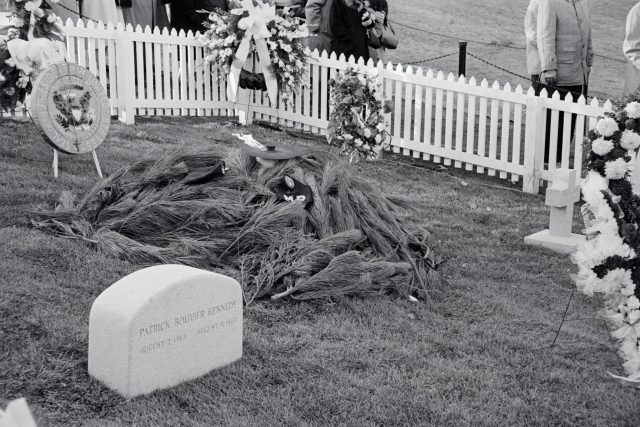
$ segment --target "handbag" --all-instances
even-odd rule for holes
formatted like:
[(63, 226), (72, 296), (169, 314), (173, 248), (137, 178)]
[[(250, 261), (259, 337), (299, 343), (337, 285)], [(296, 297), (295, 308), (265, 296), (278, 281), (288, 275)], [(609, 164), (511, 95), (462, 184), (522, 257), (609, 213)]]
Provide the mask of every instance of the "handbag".
[(382, 35), (382, 30), (383, 29), (374, 27), (372, 28), (367, 30), (367, 40), (368, 46), (374, 49), (378, 49), (382, 47), (381, 39)]
[(380, 42), (381, 46), (390, 49), (396, 49), (398, 45), (399, 40), (393, 28), (389, 22), (382, 28), (382, 34), (380, 38)]

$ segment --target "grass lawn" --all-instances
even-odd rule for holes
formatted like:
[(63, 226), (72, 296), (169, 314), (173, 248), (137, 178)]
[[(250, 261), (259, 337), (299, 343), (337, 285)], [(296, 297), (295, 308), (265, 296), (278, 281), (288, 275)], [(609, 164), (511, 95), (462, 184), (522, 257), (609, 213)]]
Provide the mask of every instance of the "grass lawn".
[[(392, 297), (309, 302), (258, 302), (245, 309), (244, 359), (184, 385), (127, 401), (106, 389), (87, 375), (88, 314), (93, 301), (108, 285), (141, 267), (104, 256), (82, 242), (53, 236), (27, 227), (29, 210), (43, 204), (52, 205), (64, 189), (83, 195), (97, 179), (90, 156), (60, 158), (61, 176), (54, 181), (51, 171), (52, 150), (40, 139), (31, 122), (3, 120), (0, 138), (0, 304), (0, 408), (13, 398), (26, 397), (41, 425), (297, 425), (314, 424), (337, 425), (637, 425), (639, 392), (612, 381), (606, 372), (623, 373), (603, 323), (592, 319), (601, 307), (600, 301), (577, 295), (569, 311), (569, 318), (555, 348), (550, 347), (573, 285), (568, 273), (574, 269), (567, 257), (523, 245), (524, 236), (545, 228), (549, 217), (541, 196), (486, 187), (505, 183), (455, 169), (454, 177), (428, 169), (435, 166), (399, 157), (394, 161), (353, 166), (390, 193), (406, 195), (420, 207), (420, 216), (404, 218), (432, 229), (434, 249), (447, 260), (441, 271), (446, 282), (431, 303), (416, 303)], [(218, 144), (224, 150), (230, 145), (220, 141), (236, 130), (207, 118), (149, 118), (129, 127), (115, 123), (106, 143), (98, 149), (104, 171), (108, 172), (142, 157), (152, 157), (182, 145)], [(285, 134), (254, 128), (241, 129), (264, 141), (292, 140)]]
[[(445, 38), (396, 25), (395, 29), (401, 41), (396, 51), (389, 51), (389, 60), (404, 63), (426, 59), (458, 51), (458, 39), (464, 39), (485, 42), (493, 45), (487, 45), (470, 42), (466, 51), (514, 73), (527, 76), (524, 31), (524, 16), (530, 0), (389, 0), (389, 17), (392, 21), (449, 36), (454, 39)], [(595, 53), (617, 59), (617, 61), (595, 56), (588, 94), (604, 99), (621, 97), (624, 84), (625, 59), (622, 51), (627, 13), (636, 4), (636, 0), (589, 0), (592, 19), (592, 38)], [(475, 76), (478, 81), (485, 77), (491, 83), (496, 80), (503, 84), (509, 81), (514, 89), (517, 83), (529, 88), (528, 81), (481, 62), (474, 58), (467, 57), (467, 77)], [(419, 64), (424, 67), (456, 73), (458, 69), (458, 54), (449, 57)]]

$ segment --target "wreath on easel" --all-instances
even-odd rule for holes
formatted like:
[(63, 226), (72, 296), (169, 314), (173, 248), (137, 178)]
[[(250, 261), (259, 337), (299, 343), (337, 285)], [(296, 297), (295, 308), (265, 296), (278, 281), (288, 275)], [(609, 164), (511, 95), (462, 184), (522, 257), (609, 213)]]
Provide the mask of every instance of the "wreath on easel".
[[(293, 102), (293, 96), (303, 85), (309, 51), (301, 40), (309, 36), (306, 26), (287, 8), (276, 10), (275, 6), (261, 0), (242, 0), (238, 8), (233, 9), (229, 12), (220, 11), (209, 13), (209, 20), (206, 24), (207, 30), (200, 40), (205, 48), (205, 61), (214, 65), (228, 80), (228, 97), (235, 101), (237, 88), (267, 90), (272, 103), (276, 101), (278, 94), (281, 100), (290, 104)], [(262, 66), (262, 72), (258, 73), (245, 69), (251, 52), (256, 54)]]

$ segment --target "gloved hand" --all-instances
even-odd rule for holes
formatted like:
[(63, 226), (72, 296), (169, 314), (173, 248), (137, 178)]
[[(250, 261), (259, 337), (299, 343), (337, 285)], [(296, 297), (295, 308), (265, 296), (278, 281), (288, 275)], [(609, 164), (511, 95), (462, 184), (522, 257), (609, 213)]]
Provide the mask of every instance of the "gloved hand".
[(545, 71), (541, 74), (540, 79), (541, 83), (542, 83), (553, 88), (557, 87), (557, 71), (555, 70), (548, 70), (550, 71)]
[(363, 15), (362, 13), (361, 22), (363, 26), (363, 27), (367, 28), (372, 27), (374, 22), (372, 17), (370, 13), (366, 12)]

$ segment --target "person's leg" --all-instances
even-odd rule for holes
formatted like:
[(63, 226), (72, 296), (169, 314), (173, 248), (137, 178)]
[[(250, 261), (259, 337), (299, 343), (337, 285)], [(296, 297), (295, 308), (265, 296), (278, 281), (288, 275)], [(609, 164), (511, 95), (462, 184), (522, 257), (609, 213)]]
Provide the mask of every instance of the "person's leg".
[[(564, 130), (564, 113), (560, 112), (559, 116), (558, 127), (556, 162), (560, 163), (562, 159), (563, 138)], [(558, 88), (561, 95), (561, 99), (565, 100), (568, 94), (571, 93), (573, 102), (577, 102), (577, 101), (583, 92), (583, 86), (579, 85), (580, 86), (563, 86)], [(569, 141), (564, 142), (571, 146), (575, 133), (575, 126), (577, 118), (577, 115), (573, 114), (571, 116), (571, 132)], [(581, 141), (576, 141), (576, 143), (581, 143)]]

